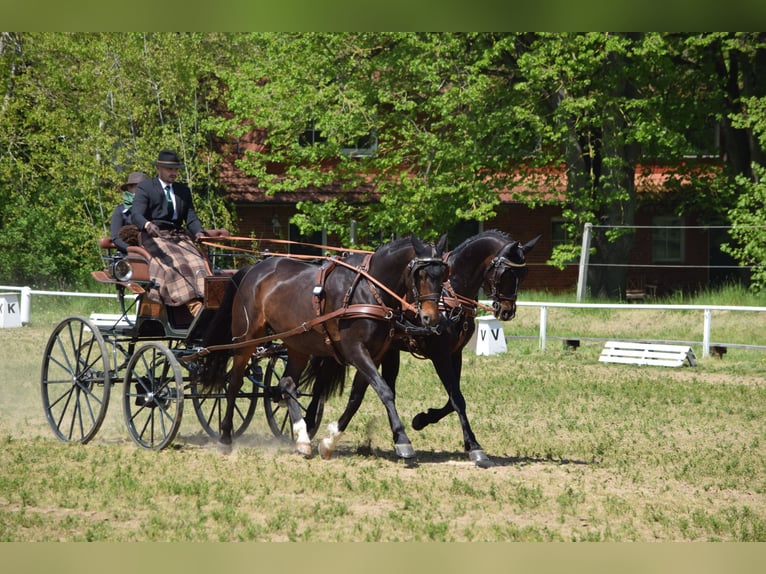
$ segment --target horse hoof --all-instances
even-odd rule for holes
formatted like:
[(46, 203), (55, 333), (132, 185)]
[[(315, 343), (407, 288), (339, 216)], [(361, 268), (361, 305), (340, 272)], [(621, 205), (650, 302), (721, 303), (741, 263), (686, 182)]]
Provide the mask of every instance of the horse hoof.
[(296, 443), (296, 448), (298, 452), (306, 458), (311, 458), (312, 454), (311, 444), (303, 442), (301, 443)]
[(321, 458), (325, 460), (330, 460), (333, 455), (333, 449), (327, 444), (327, 439), (324, 439), (319, 442), (318, 448), (319, 452)]
[(231, 454), (232, 450), (233, 450), (232, 445), (229, 441), (229, 443), (218, 442), (220, 443), (217, 443), (217, 448), (220, 453), (225, 454)]
[(411, 444), (395, 444), (395, 450), (396, 454), (401, 458), (406, 459), (410, 459), (415, 457), (415, 453), (414, 449)]
[(489, 468), (494, 466), (493, 462), (486, 454), (483, 450), (478, 449), (469, 452), (469, 456), (476, 466), (480, 468)]
[(412, 428), (415, 430), (420, 431), (428, 425), (425, 419), (425, 413), (420, 413), (413, 417), (412, 422)]

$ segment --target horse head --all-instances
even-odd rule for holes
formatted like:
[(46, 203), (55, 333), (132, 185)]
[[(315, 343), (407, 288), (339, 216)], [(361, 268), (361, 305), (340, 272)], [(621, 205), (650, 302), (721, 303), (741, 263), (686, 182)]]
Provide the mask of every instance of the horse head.
[(415, 253), (408, 266), (407, 286), (412, 302), (417, 306), (419, 322), (426, 327), (436, 327), (440, 321), (439, 301), (441, 297), (443, 283), (447, 280), (449, 273), (449, 268), (443, 257), (448, 235), (444, 234), (436, 245), (429, 245), (413, 235), (412, 242)]
[(510, 242), (498, 251), (487, 270), (485, 277), (485, 289), (491, 299), (495, 317), (501, 320), (506, 321), (514, 318), (516, 311), (516, 303), (519, 286), (528, 273), (526, 261), (526, 255), (536, 244), (540, 237), (538, 236), (524, 245), (516, 241)]

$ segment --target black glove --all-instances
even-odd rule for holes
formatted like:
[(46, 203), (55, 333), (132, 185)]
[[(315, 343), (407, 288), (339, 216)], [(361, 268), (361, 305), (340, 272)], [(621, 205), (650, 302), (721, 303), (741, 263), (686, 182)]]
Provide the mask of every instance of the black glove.
[(160, 228), (155, 224), (151, 222), (148, 222), (145, 226), (144, 228), (147, 233), (152, 237), (159, 237), (160, 235)]
[(196, 241), (200, 241), (205, 238), (209, 236), (208, 235), (205, 231), (199, 231), (201, 232), (197, 232), (195, 236)]

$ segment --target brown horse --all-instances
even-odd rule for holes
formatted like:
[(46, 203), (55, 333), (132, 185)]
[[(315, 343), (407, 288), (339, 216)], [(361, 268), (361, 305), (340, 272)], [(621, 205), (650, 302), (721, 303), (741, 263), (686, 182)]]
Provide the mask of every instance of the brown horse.
[[(462, 365), (462, 351), (474, 332), (479, 290), (483, 287), (486, 294), (491, 300), (495, 317), (504, 321), (515, 317), (518, 288), (527, 274), (526, 255), (537, 243), (539, 236), (524, 244), (499, 231), (489, 230), (472, 237), (462, 243), (448, 255), (447, 260), (450, 269), (449, 284), (445, 286), (443, 301), (444, 320), (437, 332), (415, 337), (417, 353), (431, 360), (449, 397), (444, 407), (417, 414), (412, 421), (413, 428), (418, 431), (430, 424), (434, 424), (452, 412), (456, 412), (461, 423), (465, 449), (476, 466), (489, 467), (493, 464), (477, 441), (468, 419), (465, 400), (460, 388)], [(318, 443), (323, 458), (330, 458), (338, 440), (361, 404), (367, 385), (364, 375), (358, 372), (355, 376), (347, 407), (338, 420), (328, 426), (329, 436)], [(399, 370), (399, 352), (413, 350), (412, 341), (400, 338), (386, 353), (382, 360), (382, 374), (393, 394)], [(315, 364), (316, 378), (312, 403), (322, 400), (325, 385), (332, 380), (335, 367), (324, 360)], [(310, 428), (309, 432), (315, 433), (317, 429)]]
[(393, 241), (380, 247), (372, 254), (353, 254), (343, 258), (330, 259), (321, 266), (292, 258), (272, 257), (240, 270), (234, 278), (226, 296), (209, 327), (205, 339), (205, 346), (231, 345), (228, 350), (212, 350), (200, 377), (203, 385), (219, 389), (224, 384), (228, 359), (233, 354), (226, 412), (221, 424), (221, 444), (230, 446), (235, 398), (241, 386), (246, 365), (259, 346), (270, 339), (280, 339), (287, 349), (288, 359), (279, 387), (286, 402), (299, 453), (311, 455), (310, 440), (296, 395), (296, 384), (307, 369), (311, 357), (326, 357), (337, 365), (352, 365), (368, 380), (378, 394), (387, 411), (397, 456), (411, 459), (415, 454), (395, 407), (393, 393), (378, 373), (378, 365), (391, 343), (396, 324), (408, 315), (425, 327), (436, 327), (440, 319), (438, 301), (448, 269), (442, 258), (446, 239), (445, 235), (435, 247), (413, 236)]

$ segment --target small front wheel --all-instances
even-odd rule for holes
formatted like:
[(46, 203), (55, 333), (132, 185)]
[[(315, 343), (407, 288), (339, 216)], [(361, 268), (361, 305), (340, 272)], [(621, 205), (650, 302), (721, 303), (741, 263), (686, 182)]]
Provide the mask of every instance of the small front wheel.
[(165, 448), (174, 440), (181, 423), (184, 399), (183, 378), (180, 364), (171, 350), (161, 343), (149, 343), (136, 351), (128, 364), (124, 382), (123, 405), (125, 420), (132, 439), (139, 445), (147, 449), (160, 450)]

